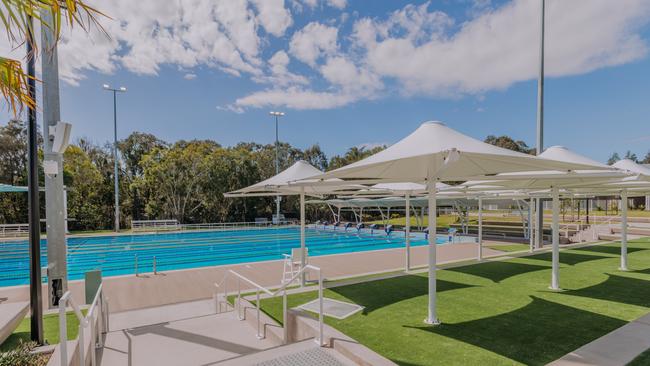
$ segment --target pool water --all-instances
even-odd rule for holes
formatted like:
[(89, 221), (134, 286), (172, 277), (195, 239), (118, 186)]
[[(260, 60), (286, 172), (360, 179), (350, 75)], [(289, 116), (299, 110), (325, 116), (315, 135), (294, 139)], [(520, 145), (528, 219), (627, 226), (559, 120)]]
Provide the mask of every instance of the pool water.
[[(72, 237), (67, 239), (68, 247), (68, 276), (70, 280), (82, 279), (87, 271), (100, 269), (103, 276), (112, 276), (134, 274), (136, 258), (138, 263), (138, 273), (152, 272), (154, 255), (158, 271), (163, 271), (240, 263), (282, 259), (284, 254), (290, 254), (292, 248), (300, 247), (300, 232), (298, 227), (278, 228), (150, 234), (83, 237)], [(372, 232), (365, 230), (359, 232), (355, 229), (322, 230), (309, 227), (306, 231), (306, 242), (310, 256), (314, 256), (405, 247), (405, 236), (399, 232), (388, 236), (382, 231)], [(29, 284), (29, 264), (28, 241), (0, 241), (0, 287)], [(412, 234), (411, 246), (427, 245), (425, 237), (421, 234)], [(42, 240), (41, 261), (44, 268), (47, 264), (47, 256), (46, 241)], [(437, 244), (449, 243), (448, 236), (437, 236)], [(454, 242), (475, 240), (471, 238), (457, 236)]]

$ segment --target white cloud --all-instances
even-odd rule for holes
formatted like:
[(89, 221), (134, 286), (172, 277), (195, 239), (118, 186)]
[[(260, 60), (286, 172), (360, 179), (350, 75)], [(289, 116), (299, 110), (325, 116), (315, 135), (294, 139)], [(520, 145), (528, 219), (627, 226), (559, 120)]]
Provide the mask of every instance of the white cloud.
[(236, 100), (234, 105), (230, 105), (222, 108), (239, 108), (254, 107), (256, 108), (274, 106), (283, 106), (287, 108), (300, 110), (305, 109), (329, 109), (343, 106), (356, 101), (360, 98), (355, 95), (341, 93), (327, 92), (318, 92), (295, 87), (286, 89), (270, 89), (254, 93)]
[(72, 31), (64, 30), (59, 48), (60, 77), (69, 84), (78, 84), (85, 76), (85, 72), (90, 70), (110, 74), (121, 68), (138, 74), (157, 75), (162, 65), (174, 65), (186, 69), (201, 65), (217, 68), (236, 76), (248, 74), (254, 77), (261, 76), (265, 67), (260, 55), (262, 47), (267, 43), (260, 34), (262, 28), (272, 37), (282, 36), (292, 23), (291, 15), (283, 0), (182, 0), (166, 2), (163, 7), (158, 0), (118, 0), (110, 1), (90, 0), (89, 4), (99, 9), (113, 19), (102, 18), (101, 22), (110, 36), (106, 37), (94, 28), (88, 35), (77, 27)]
[(378, 76), (365, 68), (357, 67), (351, 60), (339, 56), (328, 58), (326, 62), (320, 70), (324, 78), (332, 84), (341, 87), (343, 90), (360, 94), (371, 95), (377, 90), (381, 89), (384, 86)]
[(302, 29), (294, 33), (291, 39), (289, 51), (295, 57), (299, 60), (313, 67), (321, 56), (330, 54), (334, 54), (337, 50), (337, 42), (338, 32), (337, 28), (329, 26), (316, 22), (311, 22)]
[(339, 9), (342, 9), (346, 7), (347, 5), (347, 0), (327, 0), (327, 4), (332, 7)]
[(284, 35), (285, 31), (293, 22), (290, 12), (284, 6), (284, 0), (252, 0), (256, 7), (259, 13), (258, 18), (260, 23), (267, 32), (277, 37)]
[[(357, 23), (355, 36), (358, 46), (366, 50), (366, 61), (374, 71), (384, 77), (394, 78), (402, 84), (404, 93), (443, 96), (480, 93), (490, 90), (506, 88), (516, 82), (534, 78), (538, 68), (539, 2), (516, 0), (493, 11), (489, 11), (463, 24), (455, 34), (447, 34), (445, 25), (439, 22), (443, 17), (424, 18), (420, 11), (404, 14), (403, 27), (411, 18), (416, 24), (418, 19), (426, 19), (420, 27), (432, 26), (424, 35), (417, 30), (417, 42), (412, 36), (415, 32), (407, 27), (405, 37), (390, 33), (391, 24), (365, 19)], [(639, 0), (623, 0), (615, 4), (606, 0), (551, 1), (547, 7), (546, 61), (548, 76), (561, 76), (579, 74), (636, 60), (646, 55), (647, 46), (637, 33), (640, 24), (647, 23), (650, 10), (650, 2)]]
[(258, 76), (253, 78), (253, 80), (259, 83), (263, 83), (272, 84), (276, 86), (283, 86), (299, 84), (308, 84), (308, 79), (304, 76), (292, 73), (287, 69), (290, 61), (289, 57), (285, 51), (277, 51), (268, 61), (268, 63), (271, 74), (269, 75)]
[(185, 74), (183, 78), (186, 80), (192, 80), (196, 79), (197, 75), (193, 73), (189, 73)]

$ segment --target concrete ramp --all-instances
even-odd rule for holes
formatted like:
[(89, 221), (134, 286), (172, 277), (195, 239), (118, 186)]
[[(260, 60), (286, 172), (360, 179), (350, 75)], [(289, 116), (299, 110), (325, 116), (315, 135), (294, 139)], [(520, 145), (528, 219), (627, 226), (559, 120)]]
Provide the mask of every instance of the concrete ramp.
[(29, 302), (14, 302), (12, 303), (8, 303), (0, 304), (0, 345), (11, 335), (28, 313), (29, 309)]

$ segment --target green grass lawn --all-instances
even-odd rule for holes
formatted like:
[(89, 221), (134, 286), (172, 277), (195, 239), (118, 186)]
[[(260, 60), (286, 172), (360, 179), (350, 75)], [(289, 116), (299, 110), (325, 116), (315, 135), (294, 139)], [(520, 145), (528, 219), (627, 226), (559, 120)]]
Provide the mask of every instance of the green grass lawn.
[[(452, 224), (456, 222), (458, 215), (440, 215), (437, 219), (437, 227), (447, 227)], [(406, 217), (399, 217), (397, 218), (390, 218), (389, 223), (393, 225), (404, 226), (406, 222)], [(417, 222), (415, 217), (411, 216), (410, 220), (412, 228), (417, 226)], [(428, 224), (428, 215), (424, 215), (424, 223), (420, 224), (426, 227)], [(381, 220), (375, 220), (368, 223), (374, 223), (381, 224), (385, 223)]]
[(512, 252), (529, 250), (530, 246), (527, 244), (505, 244), (503, 245), (487, 245), (488, 248), (500, 251), (507, 252)]
[[(438, 315), (443, 324), (432, 328), (423, 323), (427, 309), (427, 275), (411, 275), (328, 289), (325, 296), (364, 305), (365, 310), (344, 320), (326, 318), (326, 322), (400, 365), (543, 365), (556, 359), (650, 311), (650, 238), (629, 242), (629, 272), (617, 271), (619, 246), (615, 244), (562, 251), (560, 256), (562, 293), (550, 291), (550, 252), (501, 262), (488, 262), (438, 271)], [(282, 298), (263, 299), (263, 310), (281, 322)], [(315, 292), (290, 295), (289, 304), (292, 308), (317, 297)]]
[[(30, 341), (30, 328), (31, 322), (29, 317), (26, 317), (20, 324), (13, 334), (6, 339), (5, 342), (0, 345), (0, 352), (5, 352), (13, 349), (18, 345), (20, 340), (24, 342)], [(43, 319), (44, 333), (44, 337), (47, 344), (55, 344), (59, 343), (59, 321), (58, 314), (46, 314)], [(68, 338), (72, 339), (77, 338), (79, 322), (75, 314), (70, 311), (67, 315), (67, 320)], [(83, 314), (87, 311), (82, 310)]]
[(650, 365), (650, 349), (649, 349), (640, 355), (627, 365), (628, 366), (645, 366)]

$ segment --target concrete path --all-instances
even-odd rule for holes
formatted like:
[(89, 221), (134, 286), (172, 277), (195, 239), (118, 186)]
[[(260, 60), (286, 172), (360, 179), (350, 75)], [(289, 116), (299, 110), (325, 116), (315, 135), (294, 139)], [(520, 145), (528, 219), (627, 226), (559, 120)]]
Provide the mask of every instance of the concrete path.
[(197, 365), (206, 365), (272, 348), (279, 345), (268, 339), (257, 340), (254, 330), (247, 324), (236, 319), (233, 312), (214, 315), (210, 315), (134, 328), (112, 331), (107, 334), (103, 350), (98, 354), (100, 360), (99, 365), (106, 366), (125, 366), (154, 365), (158, 366)]
[(555, 361), (550, 364), (552, 366), (585, 366), (589, 365), (600, 366), (623, 366), (627, 364), (642, 353), (650, 348), (650, 313), (617, 329), (593, 341)]

